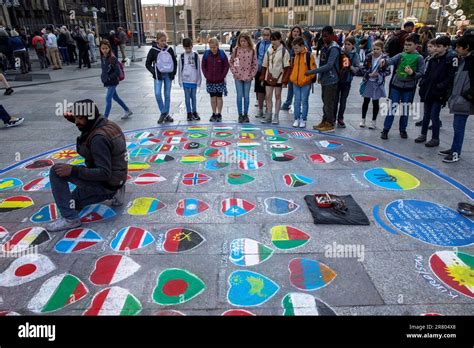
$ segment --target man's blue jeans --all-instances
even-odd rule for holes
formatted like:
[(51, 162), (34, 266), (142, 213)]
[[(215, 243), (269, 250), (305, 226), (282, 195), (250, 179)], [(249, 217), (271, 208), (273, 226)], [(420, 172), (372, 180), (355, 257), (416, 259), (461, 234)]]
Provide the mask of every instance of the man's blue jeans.
[(406, 131), (408, 123), (409, 112), (409, 108), (413, 102), (415, 91), (413, 90), (402, 90), (395, 87), (391, 86), (390, 96), (391, 106), (387, 116), (386, 116), (384, 124), (384, 131), (387, 132), (390, 130), (394, 121), (394, 110), (398, 107), (398, 114), (400, 115), (399, 128), (400, 131)]
[[(171, 84), (171, 80), (168, 74), (163, 74), (163, 80), (155, 80), (154, 89), (155, 87), (155, 95), (158, 105), (161, 114), (169, 114), (170, 110), (170, 106)], [(164, 94), (164, 102), (163, 99), (163, 92)]]
[(185, 96), (185, 101), (186, 105), (187, 113), (190, 113), (197, 112), (197, 99), (196, 101), (197, 95), (197, 89), (195, 88), (189, 89), (191, 88), (184, 88)]
[(306, 121), (307, 120), (309, 105), (309, 97), (311, 89), (311, 84), (301, 87), (294, 85), (293, 89), (294, 93), (294, 120), (302, 120)]
[(112, 99), (116, 101), (125, 111), (129, 111), (130, 110), (123, 100), (121, 99), (117, 93), (117, 86), (109, 86), (111, 87), (107, 87), (107, 94), (105, 97), (105, 107), (104, 118), (108, 118), (110, 114), (110, 110), (112, 110)]
[[(251, 85), (252, 81), (245, 81), (235, 80), (235, 84), (237, 93), (237, 104), (238, 114), (241, 115), (248, 115), (249, 106), (250, 102), (250, 93)], [(244, 104), (242, 108), (242, 106), (242, 99)]]
[(464, 139), (466, 124), (467, 123), (468, 115), (456, 114), (454, 114), (453, 124), (454, 134), (453, 142), (451, 148), (452, 152), (456, 152), (459, 156), (461, 153), (462, 147)]

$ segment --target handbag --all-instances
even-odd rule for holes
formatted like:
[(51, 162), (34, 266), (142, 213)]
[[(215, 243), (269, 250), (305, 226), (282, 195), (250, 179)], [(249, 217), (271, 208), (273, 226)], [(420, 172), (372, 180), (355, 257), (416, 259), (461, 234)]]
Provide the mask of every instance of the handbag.
[(281, 72), (277, 78), (273, 77), (271, 73), (269, 71), (267, 77), (266, 81), (267, 85), (272, 86), (276, 86), (278, 84), (278, 80), (279, 80), (282, 74)]

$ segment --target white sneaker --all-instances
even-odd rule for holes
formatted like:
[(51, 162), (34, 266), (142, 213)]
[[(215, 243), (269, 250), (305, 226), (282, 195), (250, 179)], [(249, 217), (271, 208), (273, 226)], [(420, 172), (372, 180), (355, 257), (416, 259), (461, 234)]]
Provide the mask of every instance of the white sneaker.
[(24, 121), (24, 118), (11, 117), (10, 121), (4, 124), (8, 128), (17, 126), (21, 125)]
[(360, 126), (361, 128), (365, 128), (366, 126), (366, 120), (364, 119), (362, 119), (361, 123), (360, 121)]
[(300, 124), (300, 121), (299, 120), (295, 120), (293, 124), (294, 129), (295, 128), (298, 128)]
[(82, 223), (79, 218), (74, 220), (69, 220), (65, 218), (61, 218), (52, 222), (46, 226), (46, 230), (49, 232), (59, 232), (69, 230), (80, 227)]
[(133, 114), (133, 112), (129, 110), (130, 111), (128, 111), (120, 118), (123, 119), (129, 119)]
[(299, 128), (306, 128), (306, 121), (302, 120), (301, 119), (299, 126)]
[(376, 121), (370, 121), (369, 127), (367, 128), (372, 129), (376, 129)]

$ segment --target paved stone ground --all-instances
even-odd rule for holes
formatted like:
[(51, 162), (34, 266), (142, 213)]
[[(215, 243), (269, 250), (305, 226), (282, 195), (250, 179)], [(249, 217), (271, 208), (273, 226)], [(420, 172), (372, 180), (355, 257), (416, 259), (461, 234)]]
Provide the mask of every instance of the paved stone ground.
[[(203, 125), (209, 137), (193, 140), (207, 146), (203, 149), (188, 151), (180, 144), (176, 152), (168, 153), (176, 160), (163, 164), (154, 164), (146, 171), (157, 173), (168, 180), (142, 188), (129, 181), (127, 187), (127, 202), (142, 197), (155, 197), (166, 205), (164, 209), (144, 217), (130, 216), (125, 206), (116, 210), (117, 216), (109, 220), (83, 225), (99, 233), (104, 241), (88, 249), (70, 254), (58, 254), (54, 247), (64, 234), (51, 234), (51, 239), (39, 246), (40, 253), (47, 256), (56, 266), (55, 270), (42, 277), (18, 286), (8, 287), (0, 282), (0, 310), (29, 314), (28, 303), (37, 294), (43, 283), (53, 276), (68, 272), (78, 277), (88, 289), (88, 294), (74, 303), (50, 314), (81, 315), (90, 304), (94, 295), (107, 287), (95, 285), (89, 279), (96, 260), (105, 255), (119, 254), (109, 246), (119, 230), (128, 226), (138, 226), (150, 232), (155, 240), (151, 245), (125, 253), (142, 267), (133, 275), (113, 285), (126, 289), (141, 302), (141, 315), (154, 314), (166, 309), (173, 309), (189, 315), (219, 315), (229, 309), (245, 308), (255, 314), (282, 315), (282, 299), (289, 293), (307, 293), (324, 302), (339, 315), (416, 315), (433, 312), (449, 315), (473, 315), (474, 300), (450, 288), (437, 278), (429, 265), (430, 256), (436, 252), (453, 250), (452, 246), (430, 244), (402, 233), (392, 234), (376, 222), (372, 210), (377, 204), (382, 210), (391, 202), (402, 198), (434, 202), (455, 209), (459, 201), (470, 201), (465, 193), (472, 195), (474, 161), (472, 123), (468, 124), (462, 160), (454, 164), (444, 164), (434, 150), (412, 142), (419, 130), (410, 119), (409, 140), (401, 140), (395, 127), (388, 141), (381, 141), (378, 130), (359, 129), (361, 99), (358, 95), (359, 78), (354, 81), (346, 112), (347, 129), (338, 129), (335, 136), (326, 136), (310, 131), (311, 139), (300, 140), (291, 135), (292, 114), (282, 111), (280, 127), (262, 126), (254, 119), (258, 156), (265, 166), (256, 171), (242, 171), (234, 164), (217, 171), (208, 171), (203, 164), (187, 165), (179, 162), (182, 155), (203, 153), (215, 139), (215, 129), (207, 123), (211, 108), (204, 88), (198, 92), (198, 105), (203, 121), (197, 124), (186, 123), (183, 93), (177, 84), (173, 85), (172, 102), (175, 123), (163, 129), (155, 127), (158, 114), (151, 77), (140, 62), (129, 68), (125, 80), (117, 90), (135, 114), (131, 120), (120, 120), (121, 110), (114, 104), (111, 118), (126, 131), (130, 142), (139, 142), (133, 136), (144, 129), (163, 142), (165, 130), (180, 130), (190, 140), (189, 126)], [(55, 115), (56, 103), (87, 98), (95, 99), (103, 112), (105, 93), (97, 69), (79, 71), (74, 67), (67, 67), (61, 71), (50, 71), (51, 83), (18, 88), (11, 97), (1, 97), (3, 106), (12, 113), (27, 118), (23, 127), (0, 130), (0, 169), (10, 167), (10, 172), (1, 171), (0, 179), (15, 177), (26, 183), (41, 176), (41, 170), (31, 171), (21, 168), (23, 163), (34, 156), (40, 159), (47, 158), (50, 151), (73, 144), (77, 135), (75, 127)], [(318, 192), (328, 192), (353, 196), (370, 220), (369, 226), (315, 225), (302, 197)], [(187, 302), (166, 307), (155, 302), (152, 296), (160, 273), (169, 268), (185, 269), (199, 277), (206, 285), (204, 292)], [(239, 282), (231, 274), (237, 271), (252, 271), (269, 278), (279, 286), (278, 292), (261, 305), (247, 308), (228, 302), (229, 281)], [(312, 291), (300, 291), (289, 280), (289, 262), (296, 257), (324, 262), (338, 276), (326, 286)], [(42, 226), (28, 220), (42, 207), (54, 201), (50, 191), (25, 192), (20, 188), (0, 192), (0, 199), (18, 195), (27, 195), (35, 201), (33, 207), (0, 214), (0, 224), (10, 232), (4, 241), (23, 228)], [(239, 238), (254, 239), (275, 251), (264, 263), (249, 267), (238, 266), (229, 261), (230, 242)], [(365, 170), (377, 167), (398, 169), (416, 177), (421, 184), (412, 190), (398, 191), (388, 190), (368, 182), (364, 177)], [(193, 250), (175, 254), (166, 253), (160, 248), (162, 235), (171, 228), (187, 228), (199, 232), (206, 241)], [(271, 242), (270, 229), (277, 225), (290, 225), (307, 233), (312, 238), (306, 245), (291, 250), (279, 250)], [(272, 128), (280, 129), (297, 159), (290, 162), (276, 162), (271, 159), (270, 144), (264, 131)], [(230, 95), (225, 98), (223, 117), (233, 136), (225, 140), (235, 144), (242, 129), (236, 122), (235, 88), (230, 74), (228, 80)], [(219, 210), (222, 199), (233, 197), (245, 199), (255, 204), (255, 210), (241, 217), (225, 217)], [(295, 202), (301, 207), (292, 214), (277, 217), (266, 212), (264, 202), (267, 197), (281, 197)], [(180, 217), (175, 212), (178, 201), (185, 198), (197, 198), (208, 203), (211, 208), (196, 217)], [(363, 261), (353, 257), (331, 257), (324, 252), (332, 243), (365, 247)], [(195, 187), (183, 186), (182, 174), (201, 171), (212, 177), (211, 182)], [(310, 97), (309, 125), (317, 123), (323, 114), (319, 88)], [(452, 116), (443, 110), (440, 148), (448, 148), (452, 139)], [(312, 178), (315, 183), (292, 189), (284, 184), (283, 174), (294, 173)], [(468, 241), (458, 251), (470, 254), (474, 252), (472, 221), (464, 219), (460, 231)], [(231, 186), (226, 183), (226, 175), (236, 171), (254, 176), (256, 181), (244, 186)], [(251, 291), (261, 301), (271, 294), (264, 281), (255, 276)], [(376, 163), (347, 161), (347, 154), (364, 153), (380, 158)], [(312, 164), (307, 155), (321, 153), (335, 157), (337, 161), (327, 164)], [(472, 267), (456, 275), (473, 290), (473, 271)], [(315, 143), (324, 140), (340, 141), (344, 145), (336, 149), (326, 149)], [(431, 219), (432, 234), (443, 236), (447, 234), (446, 227)], [(0, 270), (5, 276), (14, 259), (4, 257), (0, 262)], [(466, 193), (435, 174), (444, 175), (464, 187)], [(417, 162), (410, 162), (388, 153), (389, 150)], [(255, 99), (252, 93), (251, 110), (255, 111)], [(309, 303), (305, 297), (300, 299), (305, 306)], [(170, 291), (178, 291), (176, 282)], [(389, 224), (382, 211), (382, 221)], [(139, 173), (129, 173), (136, 179)], [(146, 161), (143, 157), (132, 160)]]

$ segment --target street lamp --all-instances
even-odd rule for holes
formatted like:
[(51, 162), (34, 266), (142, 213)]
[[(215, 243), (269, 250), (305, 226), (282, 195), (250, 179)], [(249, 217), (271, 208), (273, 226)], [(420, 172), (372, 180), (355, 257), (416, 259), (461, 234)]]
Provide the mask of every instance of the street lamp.
[[(448, 18), (448, 27), (452, 25), (455, 20), (460, 20), (464, 21), (466, 18), (462, 9), (457, 10), (459, 5), (457, 0), (450, 0), (448, 4), (443, 4), (435, 0), (430, 5), (431, 9), (437, 10), (438, 26), (438, 31), (440, 33), (443, 20), (442, 18)], [(454, 11), (456, 12), (450, 12), (450, 10)]]

